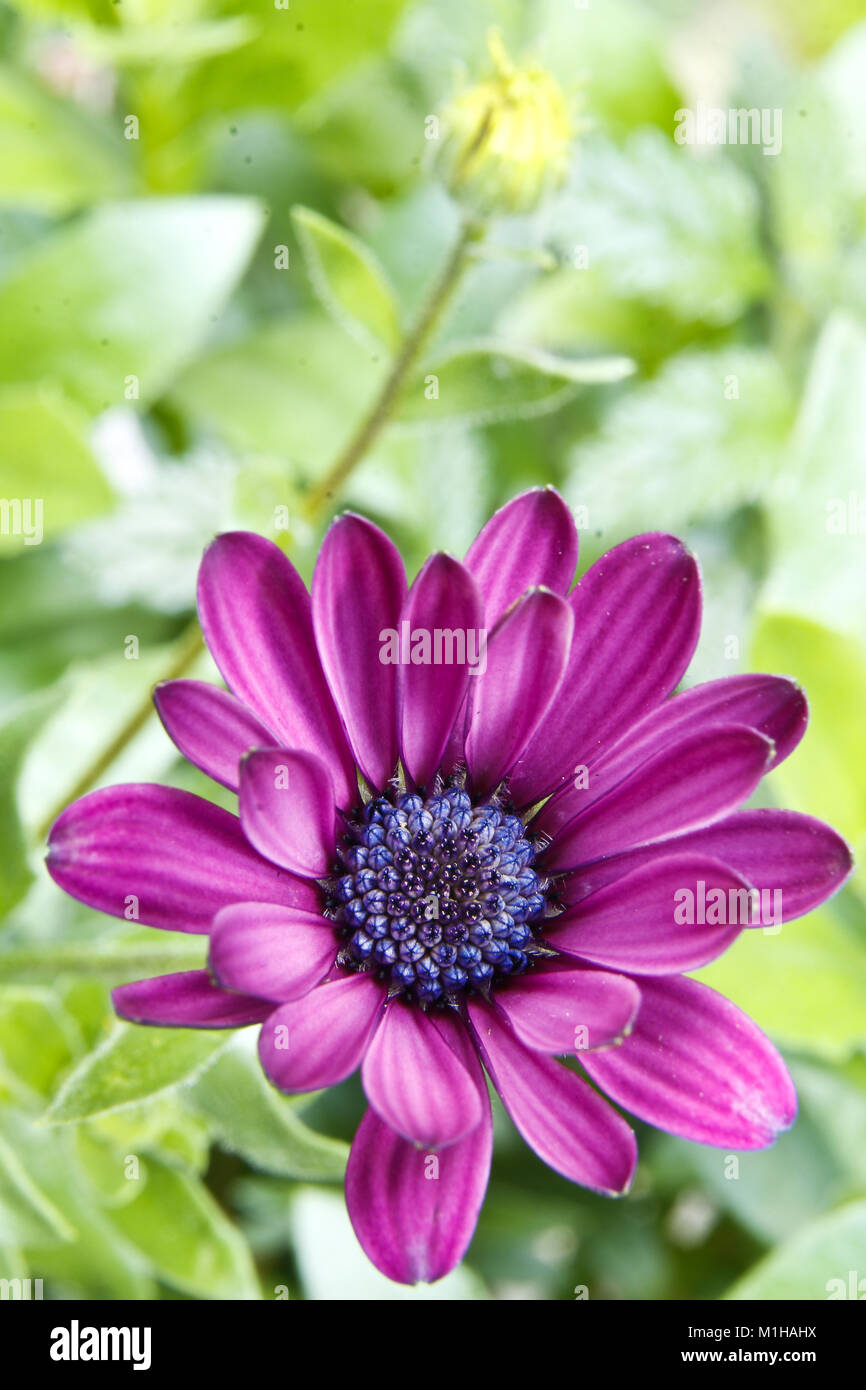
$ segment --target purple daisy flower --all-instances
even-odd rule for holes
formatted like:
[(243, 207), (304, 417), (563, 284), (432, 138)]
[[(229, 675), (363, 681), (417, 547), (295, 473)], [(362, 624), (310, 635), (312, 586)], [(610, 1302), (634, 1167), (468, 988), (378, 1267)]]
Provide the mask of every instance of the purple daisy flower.
[(239, 817), (193, 794), (150, 784), (93, 791), (63, 811), (50, 834), (49, 870), (61, 888), (99, 911), (121, 916), (131, 894), (144, 924), (210, 935), (209, 968), (123, 985), (112, 996), (119, 1015), (142, 1024), (205, 1027), (261, 1024), (259, 1057), (272, 1083), (288, 1094), (331, 1086), (359, 1069), (369, 1108), (354, 1140), (347, 1173), (347, 1205), (361, 1245), (384, 1274), (404, 1283), (439, 1279), (464, 1256), (489, 1178), (492, 1138), (486, 1070), (519, 1132), (548, 1165), (579, 1184), (610, 1195), (628, 1189), (637, 1156), (633, 1131), (604, 1096), (646, 1122), (691, 1140), (737, 1149), (762, 1148), (795, 1119), (796, 1093), (776, 1048), (738, 1008), (686, 974), (718, 956), (745, 926), (758, 925), (763, 893), (790, 919), (814, 909), (842, 884), (852, 868), (848, 847), (830, 827), (799, 812), (738, 809), (805, 732), (807, 701), (790, 679), (739, 675), (673, 694), (696, 647), (701, 605), (699, 567), (680, 541), (663, 533), (633, 537), (602, 556), (572, 590), (578, 539), (569, 510), (553, 489), (520, 495), (485, 524), (462, 563), (443, 553), (430, 557), (408, 591), (400, 555), (386, 535), (362, 516), (343, 515), (326, 534), (309, 592), (287, 558), (273, 543), (247, 532), (221, 535), (204, 555), (197, 592), (207, 644), (231, 693), (191, 679), (164, 683), (154, 697), (165, 728), (185, 757), (239, 796)]

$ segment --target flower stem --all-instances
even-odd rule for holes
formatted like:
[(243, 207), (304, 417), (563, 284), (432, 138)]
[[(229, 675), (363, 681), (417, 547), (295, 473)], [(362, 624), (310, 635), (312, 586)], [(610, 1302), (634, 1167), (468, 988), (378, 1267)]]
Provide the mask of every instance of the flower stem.
[(452, 250), (415, 323), (405, 335), (378, 396), (320, 482), (315, 485), (307, 497), (304, 507), (307, 518), (315, 516), (326, 503), (331, 500), (387, 424), (408, 376), (450, 301), (471, 258), (470, 249), (483, 235), (480, 224), (466, 220)]
[[(334, 496), (387, 424), (408, 376), (441, 317), (472, 258), (470, 249), (484, 235), (479, 223), (467, 221), (463, 226), (453, 248), (416, 321), (403, 338), (386, 379), (371, 407), (320, 482), (313, 487), (304, 504), (306, 519), (313, 519)], [(97, 783), (149, 719), (154, 710), (149, 691), (113, 738), (80, 775), (71, 789), (36, 829), (38, 843), (45, 840), (54, 821), (66, 806), (83, 795)], [(187, 674), (205, 647), (197, 619), (193, 619), (179, 639), (177, 655), (164, 679), (177, 679)]]

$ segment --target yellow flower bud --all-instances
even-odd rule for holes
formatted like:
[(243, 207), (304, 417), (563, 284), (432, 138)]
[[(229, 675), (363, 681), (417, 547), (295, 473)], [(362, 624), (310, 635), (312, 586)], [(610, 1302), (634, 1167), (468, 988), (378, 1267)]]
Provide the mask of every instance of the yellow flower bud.
[(568, 102), (554, 77), (537, 63), (519, 67), (510, 61), (498, 30), (491, 33), (487, 42), (495, 71), (490, 77), (458, 94), (443, 114), (445, 137), (439, 160), (439, 171), (453, 194), (483, 216), (497, 212), (527, 212), (536, 207), (545, 195), (562, 183), (567, 173), (569, 147), (573, 132)]

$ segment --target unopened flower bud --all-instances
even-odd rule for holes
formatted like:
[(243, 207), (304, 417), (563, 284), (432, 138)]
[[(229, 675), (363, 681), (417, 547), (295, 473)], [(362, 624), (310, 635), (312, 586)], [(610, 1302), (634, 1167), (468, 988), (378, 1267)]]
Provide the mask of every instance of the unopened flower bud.
[(544, 196), (562, 183), (567, 173), (569, 148), (573, 132), (567, 99), (553, 76), (538, 64), (518, 67), (509, 59), (498, 31), (492, 31), (488, 44), (495, 71), (490, 77), (458, 94), (443, 113), (445, 136), (439, 159), (439, 172), (453, 194), (479, 214), (528, 212), (537, 206)]

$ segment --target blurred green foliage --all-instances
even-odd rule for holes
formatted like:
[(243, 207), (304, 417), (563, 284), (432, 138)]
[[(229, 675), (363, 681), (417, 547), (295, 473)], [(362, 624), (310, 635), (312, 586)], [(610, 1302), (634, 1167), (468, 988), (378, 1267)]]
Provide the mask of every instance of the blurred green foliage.
[[(111, 1020), (110, 985), (201, 963), (203, 946), (103, 918), (62, 897), (42, 871), (39, 828), (171, 664), (191, 613), (197, 558), (213, 531), (237, 524), (275, 532), (307, 576), (327, 517), (304, 521), (302, 502), (363, 418), (457, 233), (459, 212), (434, 177), (427, 120), (460, 85), (486, 71), (485, 34), (495, 23), (512, 53), (533, 52), (575, 96), (583, 124), (568, 185), (531, 216), (496, 219), (384, 430), (333, 503), (363, 509), (394, 532), (412, 569), (435, 546), (461, 552), (491, 509), (528, 484), (555, 482), (577, 511), (583, 564), (636, 529), (674, 529), (695, 547), (705, 571), (706, 624), (690, 682), (760, 668), (793, 674), (812, 699), (807, 741), (768, 784), (767, 798), (826, 817), (866, 850), (863, 713), (866, 692), (866, 23), (859, 0), (763, 0), (739, 9), (680, 0), (611, 0), (584, 8), (557, 0), (276, 0), (0, 0), (0, 496), (44, 499), (40, 531), (4, 522), (0, 548), (0, 1277), (42, 1276), (52, 1297), (400, 1298), (604, 1298), (826, 1298), (826, 1279), (866, 1267), (866, 905), (858, 878), (834, 902), (777, 934), (749, 933), (703, 975), (744, 1006), (787, 1052), (802, 1097), (799, 1123), (770, 1152), (741, 1155), (735, 1179), (726, 1154), (640, 1129), (642, 1162), (632, 1195), (616, 1204), (575, 1189), (539, 1164), (501, 1114), (492, 1188), (466, 1265), (438, 1287), (411, 1292), (390, 1284), (365, 1262), (346, 1222), (338, 1184), (362, 1101), (357, 1082), (300, 1102), (279, 1097), (261, 1078), (247, 1037), (136, 1029)], [(676, 112), (697, 102), (783, 111), (782, 152), (768, 157), (755, 145), (689, 149), (673, 142)], [(163, 780), (219, 797), (146, 720), (102, 780)], [(429, 373), (439, 376), (438, 401), (423, 394)]]

